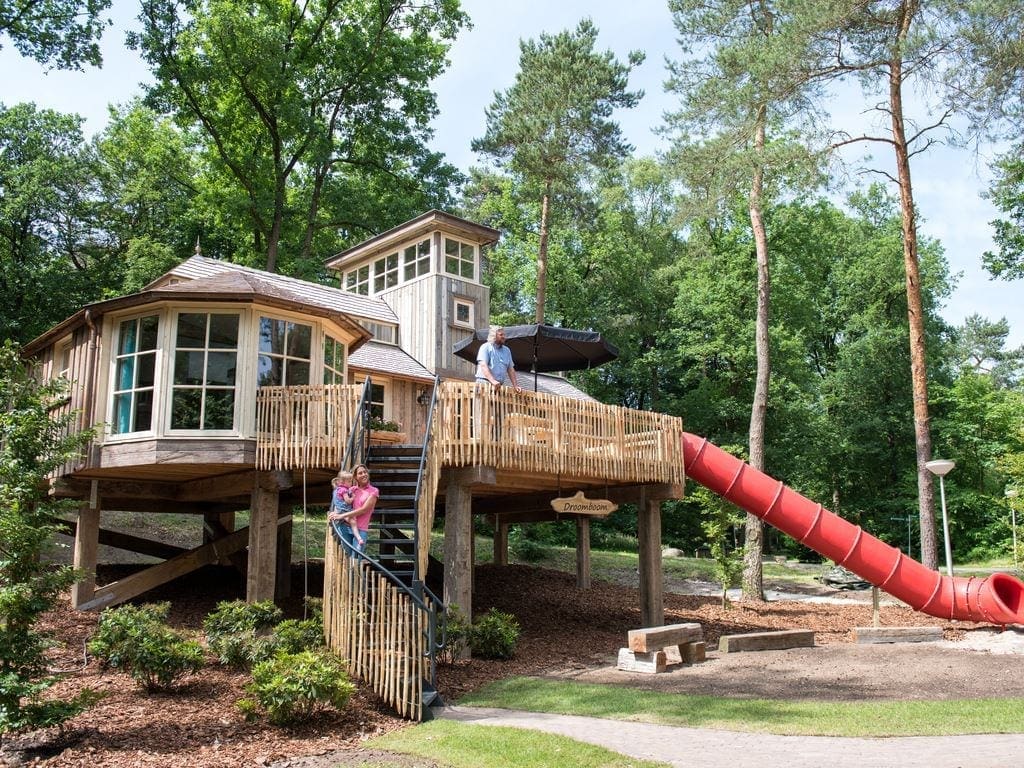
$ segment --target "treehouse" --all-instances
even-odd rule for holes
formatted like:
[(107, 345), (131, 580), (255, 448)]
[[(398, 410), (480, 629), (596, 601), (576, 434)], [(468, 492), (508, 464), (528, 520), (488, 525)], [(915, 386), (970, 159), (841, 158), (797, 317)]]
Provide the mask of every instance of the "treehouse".
[[(288, 593), (293, 510), (305, 504), (328, 504), (331, 477), (339, 466), (365, 462), (380, 493), (367, 557), (348, 557), (328, 535), (325, 583), (325, 629), (330, 644), (401, 713), (419, 719), (431, 698), (432, 662), (445, 606), (456, 605), (471, 616), (474, 522), (486, 515), (494, 525), (494, 561), (506, 564), (509, 525), (562, 518), (576, 521), (578, 585), (589, 587), (589, 519), (609, 501), (637, 503), (639, 514), (641, 609), (643, 626), (662, 624), (660, 502), (682, 496), (681, 423), (677, 418), (597, 403), (558, 375), (519, 373), (524, 392), (477, 390), (473, 365), (452, 350), (489, 320), (489, 291), (481, 280), (485, 251), (500, 236), (497, 230), (434, 210), (333, 257), (325, 263), (339, 275), (339, 288), (323, 286), (195, 255), (135, 294), (92, 304), (25, 346), (43, 378), (64, 377), (73, 383), (68, 399), (56, 407), (76, 412), (79, 428), (96, 430), (87, 449), (52, 477), (52, 494), (79, 502), (77, 520), (66, 524), (74, 539), (74, 564), (94, 574), (100, 543), (153, 556), (160, 561), (116, 582), (99, 586), (89, 574), (72, 588), (73, 606), (89, 610), (117, 604), (209, 563), (232, 564), (244, 576), (248, 601), (266, 600)], [(146, 515), (156, 523), (161, 513), (187, 513), (202, 520), (202, 539), (189, 549), (107, 530), (100, 522), (110, 510)], [(443, 562), (429, 556), (430, 533), (443, 517)], [(236, 526), (236, 515), (248, 511), (248, 526)]]

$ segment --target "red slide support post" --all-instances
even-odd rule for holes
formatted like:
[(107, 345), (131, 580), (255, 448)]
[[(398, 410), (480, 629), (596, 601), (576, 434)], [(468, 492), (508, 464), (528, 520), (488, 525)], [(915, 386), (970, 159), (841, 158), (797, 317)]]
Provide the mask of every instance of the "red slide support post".
[(683, 441), (684, 466), (688, 477), (700, 483), (742, 509), (758, 517), (921, 612), (940, 618), (992, 623), (1000, 625), (1024, 624), (1024, 583), (1008, 574), (997, 573), (985, 578), (943, 576), (847, 521), (710, 443), (707, 439), (684, 432)]

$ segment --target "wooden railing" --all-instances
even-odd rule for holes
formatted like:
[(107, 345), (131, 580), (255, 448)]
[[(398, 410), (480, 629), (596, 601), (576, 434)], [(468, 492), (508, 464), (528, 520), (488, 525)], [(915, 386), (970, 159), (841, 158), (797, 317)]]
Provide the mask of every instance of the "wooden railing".
[(402, 717), (418, 721), (424, 717), (424, 689), (431, 690), (434, 686), (432, 662), (439, 608), (428, 593), (416, 595), (361, 557), (347, 555), (328, 527), (325, 557), (324, 601), (324, 629), (328, 646), (346, 662), (351, 675), (364, 681)]
[[(488, 465), (511, 471), (604, 479), (611, 483), (680, 483), (684, 480), (681, 447), (683, 428), (679, 417), (539, 393), (479, 388), (473, 382), (445, 381), (438, 386), (424, 480), (435, 485), (422, 491), (424, 525), (432, 523), (432, 497), (441, 466)], [(357, 411), (360, 389), (359, 385), (262, 388), (257, 395), (257, 466), (262, 469), (291, 469), (305, 466), (338, 467)]]
[(300, 469), (304, 467), (340, 467), (355, 419), (363, 385), (304, 385), (260, 388), (257, 393), (257, 446), (256, 465), (258, 469)]
[(668, 415), (541, 393), (524, 392), (517, 394), (507, 387), (497, 390), (467, 382), (444, 382), (440, 389), (434, 422), (439, 430), (436, 441), (441, 466), (488, 465), (507, 470), (580, 477), (602, 478), (610, 482), (648, 482), (681, 483), (684, 478), (682, 455), (682, 420)]

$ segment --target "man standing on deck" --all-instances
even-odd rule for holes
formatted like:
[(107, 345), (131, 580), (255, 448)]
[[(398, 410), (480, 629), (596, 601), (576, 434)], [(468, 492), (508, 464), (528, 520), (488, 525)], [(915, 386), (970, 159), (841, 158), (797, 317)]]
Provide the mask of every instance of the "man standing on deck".
[(507, 379), (511, 382), (515, 392), (520, 393), (523, 389), (518, 385), (511, 352), (505, 344), (506, 338), (504, 328), (494, 326), (488, 336), (488, 341), (480, 347), (477, 357), (478, 366), (475, 380), (481, 385), (490, 383), (496, 391), (502, 387)]
[(474, 420), (475, 434), (478, 438), (484, 435), (484, 426), (491, 424), (490, 438), (496, 442), (500, 439), (503, 406), (497, 396), (506, 380), (511, 381), (514, 391), (519, 394), (522, 390), (517, 382), (511, 351), (505, 344), (506, 337), (503, 327), (492, 327), (488, 335), (488, 341), (480, 347), (477, 357), (476, 383), (479, 395), (475, 404), (476, 412)]

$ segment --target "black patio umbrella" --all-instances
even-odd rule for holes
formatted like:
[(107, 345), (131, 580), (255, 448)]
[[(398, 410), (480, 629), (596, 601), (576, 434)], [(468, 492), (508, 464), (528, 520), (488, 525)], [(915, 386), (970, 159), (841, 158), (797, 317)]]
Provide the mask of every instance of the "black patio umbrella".
[[(570, 329), (543, 324), (528, 325), (505, 326), (506, 344), (510, 350), (515, 365), (518, 370), (530, 370), (534, 373), (586, 369), (616, 359), (619, 351), (597, 332)], [(490, 329), (476, 329), (472, 336), (456, 344), (453, 348), (455, 355), (476, 363), (478, 350), (486, 341)]]

